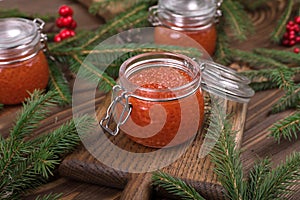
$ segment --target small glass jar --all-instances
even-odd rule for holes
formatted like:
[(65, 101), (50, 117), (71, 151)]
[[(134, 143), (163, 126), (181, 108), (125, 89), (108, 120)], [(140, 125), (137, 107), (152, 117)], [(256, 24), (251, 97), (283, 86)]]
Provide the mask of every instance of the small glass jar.
[(215, 23), (217, 18), (221, 15), (221, 11), (217, 9), (220, 6), (221, 2), (220, 0), (215, 2), (215, 0), (191, 0), (187, 1), (183, 0), (159, 0), (158, 5), (151, 7), (149, 11), (150, 13), (149, 20), (155, 28), (155, 41), (160, 44), (165, 44), (170, 45), (175, 44), (179, 44), (183, 46), (197, 47), (180, 35), (175, 33), (178, 32), (183, 33), (191, 38), (196, 42), (202, 46), (210, 55), (213, 55), (216, 46), (217, 34)]
[(0, 104), (18, 104), (24, 101), (29, 95), (32, 92), (36, 89), (45, 89), (48, 83), (49, 75), (49, 70), (46, 57), (44, 53), (46, 39), (46, 36), (40, 32), (44, 25), (43, 21), (39, 19), (30, 20), (22, 18), (5, 18), (0, 20), (0, 94)]
[[(250, 80), (245, 77), (239, 75), (229, 68), (207, 60), (200, 60), (176, 53), (166, 52), (150, 52), (131, 57), (120, 66), (118, 84), (113, 87), (113, 93), (112, 102), (108, 108), (106, 115), (100, 122), (100, 126), (107, 132), (116, 137), (120, 129), (131, 139), (136, 142), (145, 146), (157, 148), (170, 147), (181, 144), (193, 138), (202, 126), (204, 115), (204, 102), (202, 89), (211, 95), (215, 95), (219, 97), (244, 104), (248, 103), (254, 92), (248, 85)], [(114, 120), (116, 127), (111, 129), (111, 124)]]
[[(120, 116), (114, 121), (119, 121), (117, 128), (112, 134), (117, 133), (119, 127), (130, 138), (134, 141), (145, 146), (157, 148), (174, 146), (185, 142), (193, 137), (197, 132), (203, 121), (204, 115), (204, 102), (202, 92), (199, 86), (201, 82), (201, 71), (196, 62), (186, 56), (163, 52), (161, 53), (147, 53), (136, 56), (129, 59), (122, 64), (120, 68), (118, 85), (114, 87), (115, 102), (114, 106), (109, 109), (113, 112), (117, 112), (115, 116)], [(123, 123), (124, 119), (127, 123)]]

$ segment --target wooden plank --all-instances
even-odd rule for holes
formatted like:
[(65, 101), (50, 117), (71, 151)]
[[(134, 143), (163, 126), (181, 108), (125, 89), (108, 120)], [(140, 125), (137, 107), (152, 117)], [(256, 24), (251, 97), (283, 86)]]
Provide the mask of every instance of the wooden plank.
[[(60, 166), (59, 171), (62, 176), (69, 177), (74, 179), (103, 185), (116, 188), (126, 188), (124, 195), (133, 197), (136, 192), (135, 188), (129, 184), (145, 186), (139, 188), (139, 194), (149, 194), (149, 178), (141, 178), (141, 175), (132, 175), (131, 173), (118, 170), (108, 166), (94, 158), (104, 153), (100, 149), (111, 148), (102, 142), (97, 134), (93, 140), (100, 140), (94, 143), (94, 147), (88, 147), (89, 150), (96, 149), (91, 155), (84, 147), (65, 158)], [(161, 169), (163, 171), (186, 181), (200, 192), (204, 196), (208, 198), (219, 199), (224, 199), (222, 186), (218, 182), (215, 173), (213, 172), (214, 166), (211, 162), (209, 156), (201, 157), (199, 156), (207, 127), (203, 128), (199, 132), (191, 144), (178, 160), (171, 163), (167, 166)], [(237, 143), (241, 142), (247, 106), (246, 105), (233, 102), (225, 101), (227, 109), (227, 113), (233, 115), (233, 127), (237, 132)], [(108, 136), (113, 144), (126, 151), (141, 153), (156, 151), (156, 149), (148, 148), (138, 144), (129, 139), (126, 135), (121, 132), (117, 137), (112, 137)], [(111, 161), (115, 165), (124, 167), (130, 169), (136, 169), (150, 163), (139, 163), (129, 162), (123, 157), (115, 157), (114, 148), (107, 156), (112, 156)], [(145, 162), (151, 162), (151, 165), (159, 165), (162, 160), (166, 160), (175, 155), (176, 156), (172, 149), (164, 155), (158, 155), (154, 158)], [(99, 119), (103, 117), (111, 100), (109, 95), (98, 107), (98, 115)], [(131, 177), (139, 179), (133, 181)], [(149, 177), (148, 173), (145, 177)]]
[(104, 187), (102, 187), (98, 185), (88, 184), (89, 183), (76, 182), (72, 180), (64, 178), (60, 178), (50, 183), (43, 185), (42, 187), (38, 188), (34, 191), (33, 191), (26, 195), (21, 199), (25, 200), (29, 200), (36, 199), (37, 196), (41, 196), (51, 194), (49, 193), (56, 194), (60, 194), (62, 195), (60, 199), (63, 200), (89, 200), (93, 199), (110, 200), (117, 200), (120, 198), (122, 191), (116, 189)]

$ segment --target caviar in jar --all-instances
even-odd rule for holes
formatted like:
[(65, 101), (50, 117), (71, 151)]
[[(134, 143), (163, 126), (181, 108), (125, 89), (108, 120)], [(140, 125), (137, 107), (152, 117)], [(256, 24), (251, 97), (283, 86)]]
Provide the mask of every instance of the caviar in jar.
[(43, 51), (44, 46), (43, 42), (45, 36), (41, 34), (40, 30), (44, 23), (40, 20), (36, 20), (32, 21), (27, 19), (19, 18), (5, 18), (0, 20), (0, 94), (0, 103), (5, 104), (18, 104), (24, 101), (29, 95), (32, 92), (36, 89), (45, 89), (48, 83), (49, 75), (49, 70), (46, 56)]
[(217, 8), (220, 4), (220, 0), (217, 4), (215, 1), (207, 0), (191, 0), (187, 1), (183, 0), (176, 1), (170, 0), (160, 0), (157, 6), (150, 7), (150, 16), (149, 20), (155, 27), (155, 41), (160, 44), (179, 44), (182, 46), (186, 46), (197, 47), (183, 37), (179, 34), (175, 34), (178, 32), (185, 34), (199, 44), (211, 55), (214, 53), (216, 44), (217, 37), (216, 24), (215, 26), (216, 17), (220, 12)]
[(199, 86), (201, 81), (201, 71), (198, 66), (198, 64), (188, 57), (171, 53), (145, 53), (131, 58), (124, 62), (120, 68), (119, 91), (117, 95), (125, 94), (125, 100), (116, 107), (116, 116), (121, 116), (124, 110), (122, 105), (127, 102), (130, 106), (130, 112), (128, 118), (125, 123), (120, 126), (120, 129), (131, 139), (136, 142), (145, 146), (157, 148), (169, 147), (181, 144), (194, 137), (202, 124), (204, 116), (204, 102), (202, 92)]

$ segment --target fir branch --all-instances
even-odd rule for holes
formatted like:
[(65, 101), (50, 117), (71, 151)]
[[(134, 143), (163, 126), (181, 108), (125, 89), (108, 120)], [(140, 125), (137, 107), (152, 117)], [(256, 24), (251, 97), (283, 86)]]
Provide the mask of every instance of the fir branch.
[[(0, 197), (10, 199), (19, 199), (19, 196), (24, 193), (26, 189), (33, 189), (46, 182), (49, 176), (53, 174), (53, 170), (62, 160), (59, 158), (69, 153), (78, 145), (80, 138), (77, 132), (77, 126), (79, 134), (83, 134), (87, 133), (94, 122), (94, 120), (86, 115), (81, 117), (75, 118), (70, 122), (63, 125), (57, 129), (47, 134), (39, 136), (38, 137), (28, 141), (23, 141), (22, 149), (26, 147), (27, 151), (21, 155), (14, 154), (14, 163), (10, 164), (10, 169), (0, 176), (2, 181), (0, 185)], [(6, 147), (5, 151), (16, 151)], [(1, 167), (7, 164), (1, 160)], [(2, 145), (6, 141), (1, 141)]]
[(4, 109), (3, 108), (3, 104), (0, 104), (0, 110)]
[(29, 103), (23, 103), (23, 107), (21, 112), (19, 113), (17, 117), (17, 121), (10, 133), (10, 135), (15, 141), (19, 141), (23, 139), (24, 136), (29, 136), (32, 132), (37, 126), (38, 123), (45, 118), (50, 111), (46, 108), (52, 107), (52, 106), (56, 105), (57, 101), (53, 98), (56, 94), (53, 92), (49, 92), (44, 94), (43, 95), (41, 91), (34, 91), (29, 98), (25, 100)]
[(288, 139), (290, 142), (294, 137), (296, 140), (300, 131), (300, 111), (298, 110), (293, 114), (278, 122), (277, 122), (269, 129), (271, 132), (270, 136), (274, 137), (275, 140), (279, 143), (280, 143), (281, 138), (286, 139)]
[(288, 91), (287, 91), (283, 97), (279, 99), (273, 107), (272, 109), (272, 113), (277, 113), (283, 111), (287, 109), (296, 108), (297, 104), (298, 106), (300, 102), (300, 85), (298, 84), (295, 88), (294, 90)]
[(285, 31), (285, 26), (289, 19), (291, 15), (293, 9), (294, 1), (295, 0), (288, 0), (286, 7), (279, 20), (277, 24), (277, 25), (274, 30), (271, 34), (271, 39), (272, 41), (277, 43), (280, 42), (281, 38)]
[(34, 200), (57, 200), (61, 199), (62, 195), (62, 193), (58, 194), (54, 194), (50, 193), (51, 194), (47, 194), (42, 196), (41, 195), (37, 196), (38, 197)]
[(270, 173), (271, 169), (271, 164), (269, 159), (265, 159), (261, 161), (254, 164), (253, 168), (251, 169), (249, 173), (249, 177), (247, 183), (247, 191), (245, 199), (258, 200), (263, 200), (263, 196), (259, 193), (259, 188), (264, 186), (261, 184), (263, 183), (267, 175)]
[(48, 60), (49, 66), (49, 73), (50, 79), (48, 85), (49, 89), (57, 94), (57, 99), (59, 104), (62, 105), (69, 104), (71, 101), (71, 93), (68, 82), (67, 81), (64, 76), (63, 72), (59, 69), (56, 62), (50, 59)]
[(285, 67), (286, 67), (285, 65), (271, 58), (266, 57), (261, 55), (256, 54), (252, 52), (243, 51), (235, 49), (231, 49), (232, 54), (231, 57), (236, 61), (240, 61), (248, 64), (252, 66), (251, 67), (256, 68), (269, 67), (267, 68)]
[(283, 195), (290, 193), (292, 192), (289, 188), (289, 187), (296, 184), (297, 183), (295, 182), (300, 180), (300, 167), (299, 169), (300, 161), (300, 153), (298, 152), (297, 152), (287, 157), (285, 163), (282, 163), (265, 176), (259, 187), (257, 189), (256, 193), (259, 198), (264, 200), (267, 199), (281, 199)]
[(221, 103), (215, 102), (215, 106), (212, 106), (210, 121), (210, 127), (207, 132), (210, 136), (216, 140), (216, 144), (210, 154), (212, 161), (215, 165), (215, 171), (218, 176), (218, 179), (227, 192), (227, 197), (232, 200), (242, 200), (246, 193), (245, 188), (245, 184), (243, 181), (243, 175), (242, 164), (240, 158), (240, 151), (235, 148), (236, 146), (232, 131), (230, 122), (221, 106)]
[(0, 18), (6, 18), (13, 17), (26, 18), (30, 19), (39, 18), (46, 22), (53, 21), (55, 20), (55, 16), (44, 15), (36, 14), (30, 14), (19, 11), (21, 10), (15, 9), (0, 9)]
[(240, 3), (237, 1), (229, 0), (227, 0), (222, 3), (221, 8), (222, 12), (227, 24), (229, 24), (231, 30), (234, 34), (235, 38), (239, 39), (240, 40), (245, 40), (247, 37), (247, 33), (252, 32), (253, 30), (253, 26), (247, 14)]
[(98, 40), (103, 39), (104, 36), (108, 37), (107, 34), (111, 35), (110, 36), (128, 28), (137, 27), (137, 25), (141, 23), (145, 24), (145, 20), (146, 22), (148, 18), (148, 8), (147, 4), (139, 4), (136, 6), (130, 11), (125, 12), (117, 16), (113, 19), (109, 21), (98, 30), (96, 31), (96, 35), (88, 40), (88, 41), (81, 46), (83, 48), (87, 47), (93, 43)]
[[(96, 15), (99, 10), (102, 9), (106, 9), (109, 7), (107, 6), (113, 7), (117, 6), (116, 2), (117, 3), (124, 5), (122, 6), (128, 5), (132, 5), (131, 8), (135, 6), (134, 5), (142, 1), (140, 0), (122, 0), (124, 1), (116, 0), (106, 0), (102, 1), (96, 1), (91, 4), (89, 8), (89, 12), (94, 15)], [(144, 0), (144, 2), (149, 1), (147, 2), (151, 2), (151, 0)]]
[(239, 0), (240, 3), (244, 5), (245, 9), (249, 9), (248, 10), (254, 11), (259, 8), (265, 5), (266, 5), (267, 2), (274, 1), (272, 0)]
[[(132, 53), (134, 54), (150, 52), (165, 51), (176, 53), (184, 54), (191, 57), (201, 57), (201, 52), (194, 48), (190, 48), (178, 46), (166, 45), (162, 45), (147, 43), (143, 44), (135, 43), (128, 43), (124, 44), (113, 45), (115, 44), (100, 45), (92, 49), (86, 48), (87, 49), (77, 48), (69, 48), (56, 50), (51, 53), (56, 56), (62, 56), (87, 55), (91, 55), (93, 54), (99, 58), (96, 59), (100, 60), (106, 64), (107, 64), (106, 60), (110, 61), (116, 59), (120, 55), (127, 53)], [(104, 58), (107, 56), (109, 58)], [(113, 56), (113, 59), (110, 57)]]
[(153, 183), (153, 185), (161, 187), (172, 194), (177, 196), (181, 198), (181, 199), (190, 200), (188, 199), (199, 200), (205, 200), (196, 190), (188, 185), (183, 181), (180, 179), (173, 177), (166, 173), (160, 172), (155, 172), (152, 177)]
[(293, 52), (286, 51), (280, 50), (271, 49), (261, 48), (256, 48), (258, 49), (254, 49), (254, 51), (255, 53), (263, 55), (263, 56), (271, 58), (278, 61), (279, 62), (290, 64), (292, 63), (295, 64), (300, 65), (300, 56), (296, 54)]
[(87, 61), (83, 62), (77, 55), (74, 55), (73, 57), (75, 61), (79, 63), (80, 65), (84, 70), (79, 71), (82, 73), (78, 74), (78, 75), (83, 77), (90, 81), (92, 81), (98, 83), (98, 87), (102, 90), (106, 92), (110, 90), (115, 84), (115, 80), (102, 71), (100, 70), (91, 63)]
[(229, 41), (228, 37), (225, 33), (225, 24), (221, 21), (218, 26), (217, 29), (218, 34), (217, 41), (216, 50), (214, 56), (214, 60), (219, 63), (225, 65), (229, 64), (231, 63), (230, 54)]
[(273, 89), (278, 87), (277, 84), (274, 83), (269, 81), (263, 81), (259, 82), (251, 82), (249, 85), (253, 90), (258, 91), (263, 91), (269, 89)]

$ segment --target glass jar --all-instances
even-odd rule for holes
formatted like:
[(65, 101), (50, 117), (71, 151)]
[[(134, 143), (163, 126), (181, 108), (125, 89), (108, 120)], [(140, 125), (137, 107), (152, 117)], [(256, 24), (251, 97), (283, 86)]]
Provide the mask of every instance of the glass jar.
[[(142, 54), (127, 60), (121, 65), (120, 69), (118, 85), (114, 87), (114, 92), (115, 96), (120, 97), (115, 99), (115, 106), (113, 106), (120, 121), (120, 129), (130, 138), (136, 142), (149, 147), (159, 148), (168, 146), (168, 147), (180, 144), (192, 138), (197, 132), (203, 121), (204, 109), (204, 102), (202, 92), (199, 86), (201, 81), (201, 72), (196, 62), (186, 56), (173, 54), (164, 52), (166, 53), (148, 53)], [(126, 119), (126, 123), (122, 123), (123, 120)]]
[(0, 104), (17, 104), (23, 102), (29, 95), (32, 92), (36, 89), (44, 89), (47, 85), (49, 77), (49, 70), (47, 60), (43, 50), (45, 49), (46, 36), (40, 32), (44, 25), (43, 21), (39, 19), (30, 20), (22, 18), (5, 18), (0, 20), (0, 94)]
[(191, 38), (200, 45), (211, 55), (214, 53), (216, 45), (217, 35), (216, 27), (215, 25), (217, 17), (221, 16), (221, 11), (217, 9), (221, 5), (221, 0), (215, 2), (215, 0), (188, 0), (190, 1), (180, 0), (175, 1), (173, 0), (159, 0), (157, 5), (150, 8), (149, 20), (155, 28), (155, 41), (160, 44), (165, 44), (170, 45), (175, 44), (179, 44), (182, 46), (197, 47), (180, 35), (175, 33), (178, 32), (183, 33)]
[[(204, 115), (204, 106), (203, 93), (202, 89), (211, 94), (226, 99), (244, 104), (247, 103), (254, 94), (254, 92), (248, 85), (250, 80), (245, 77), (238, 75), (235, 71), (211, 61), (205, 60), (199, 60), (180, 54), (168, 52), (153, 52), (136, 55), (130, 58), (123, 63), (120, 68), (118, 81), (113, 90), (112, 102), (108, 108), (106, 115), (100, 122), (100, 126), (107, 132), (115, 136), (122, 130), (129, 138), (136, 142), (145, 146), (157, 148), (170, 147), (181, 144), (193, 138), (202, 126)], [(112, 121), (116, 123), (116, 127), (111, 128)]]

